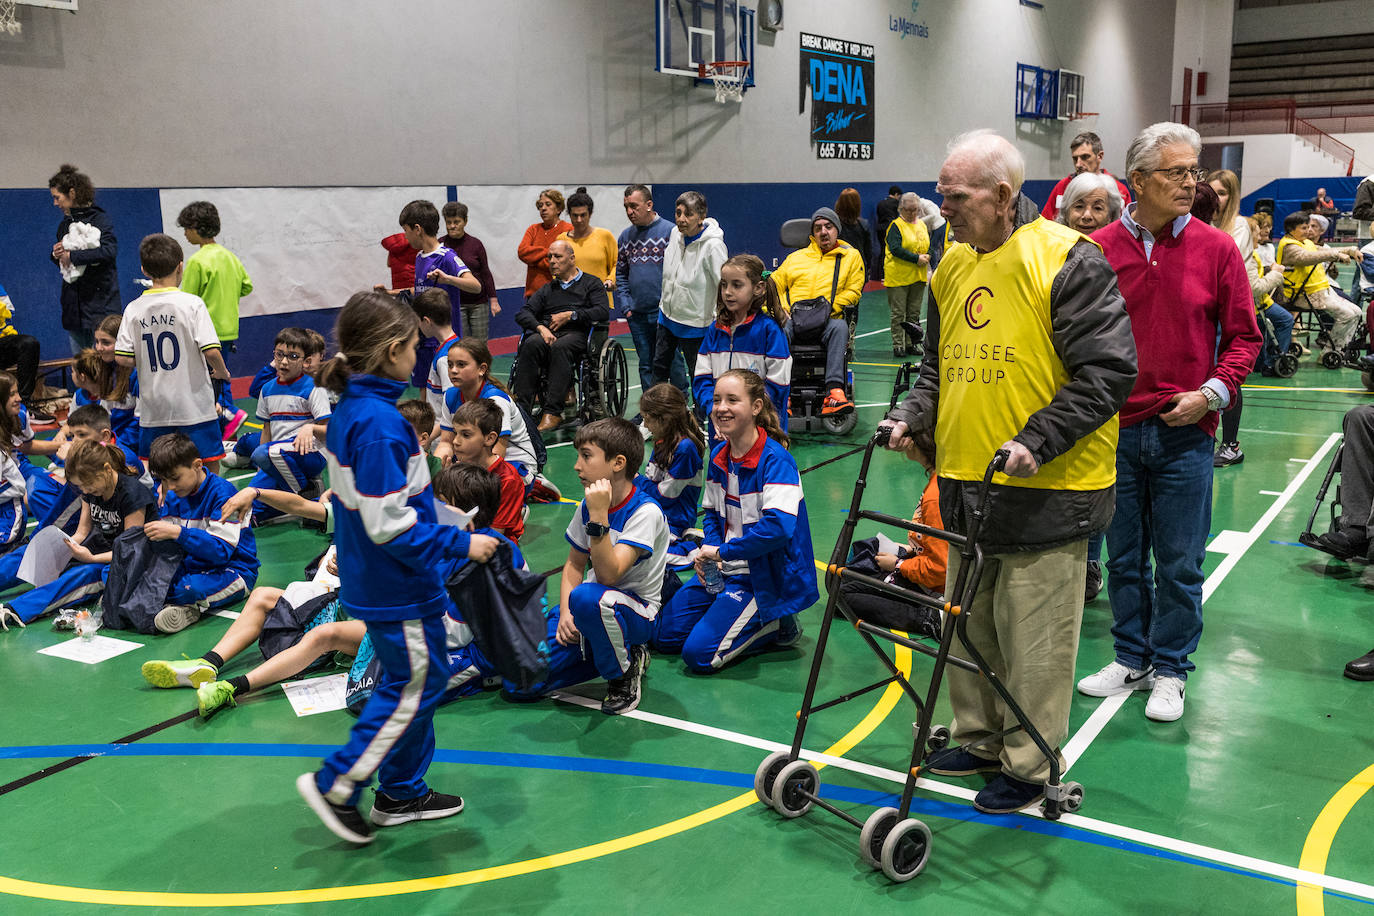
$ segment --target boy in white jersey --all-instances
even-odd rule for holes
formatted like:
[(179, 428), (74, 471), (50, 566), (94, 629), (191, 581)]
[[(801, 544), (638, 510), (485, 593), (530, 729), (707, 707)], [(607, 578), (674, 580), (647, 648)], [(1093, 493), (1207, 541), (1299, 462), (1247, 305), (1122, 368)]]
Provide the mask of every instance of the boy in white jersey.
[(152, 282), (152, 288), (126, 307), (114, 352), (119, 365), (137, 367), (140, 383), (139, 408), (141, 435), (137, 447), (139, 456), (146, 461), (154, 440), (165, 434), (183, 432), (191, 438), (205, 464), (214, 472), (224, 454), (211, 377), (228, 381), (230, 377), (221, 352), (220, 343), (204, 301), (197, 296), (180, 290), (183, 254), (180, 244), (168, 235), (156, 234), (143, 238), (139, 249), (142, 271)]
[[(276, 489), (311, 497), (325, 468), (325, 457), (316, 444), (316, 436), (322, 437), (332, 410), (325, 390), (316, 386), (313, 379), (304, 371), (306, 352), (310, 342), (307, 332), (302, 328), (288, 327), (279, 331), (275, 338), (272, 364), (277, 373), (261, 388), (256, 415), (263, 423), (260, 445), (252, 452), (252, 462), (259, 469), (251, 485), (263, 489)], [(264, 505), (255, 507), (255, 518), (261, 520), (280, 513)]]
[(421, 291), (412, 300), (411, 305), (419, 318), (419, 329), (421, 337), (435, 340), (437, 345), (426, 383), (425, 398), (437, 414), (443, 409), (445, 392), (453, 386), (448, 369), (449, 353), (459, 338), (452, 325), (450, 301), (445, 293), (437, 288), (432, 287)]

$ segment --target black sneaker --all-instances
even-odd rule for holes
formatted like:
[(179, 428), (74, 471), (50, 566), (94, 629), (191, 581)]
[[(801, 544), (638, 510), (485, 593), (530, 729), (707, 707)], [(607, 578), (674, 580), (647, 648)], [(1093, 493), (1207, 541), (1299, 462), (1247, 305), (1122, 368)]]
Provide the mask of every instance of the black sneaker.
[(55, 424), (57, 420), (55, 416), (34, 402), (28, 402), (25, 404), (28, 416), (32, 423), (39, 425)]
[(946, 776), (966, 776), (981, 773), (1001, 773), (1001, 764), (999, 760), (981, 757), (957, 745), (930, 755), (924, 768), (924, 772)]
[(329, 830), (342, 839), (355, 844), (364, 845), (372, 842), (375, 838), (373, 828), (361, 815), (356, 807), (336, 804), (328, 800), (318, 789), (314, 773), (301, 774), (296, 783), (298, 792)]
[(392, 826), (412, 821), (440, 819), (456, 815), (463, 810), (464, 804), (462, 797), (431, 791), (425, 795), (412, 799), (398, 801), (377, 790), (374, 803), (369, 815), (371, 822), (378, 826)]
[(1101, 560), (1088, 560), (1085, 586), (1085, 603), (1093, 601), (1101, 591), (1103, 586), (1103, 577)]
[(1343, 529), (1335, 531), (1328, 532), (1317, 537), (1315, 547), (1341, 560), (1349, 560), (1358, 556), (1364, 556), (1368, 550), (1369, 544), (1365, 538), (1350, 530)]
[(1005, 814), (1019, 811), (1037, 804), (1044, 796), (1044, 784), (1028, 783), (1003, 773), (988, 783), (974, 798), (974, 806), (978, 811), (989, 814)]
[(789, 648), (795, 646), (800, 640), (803, 634), (803, 630), (798, 621), (796, 615), (788, 615), (779, 619), (779, 626), (778, 635), (773, 645), (778, 648)]
[(630, 655), (630, 665), (624, 676), (609, 680), (607, 693), (600, 710), (606, 715), (619, 715), (636, 709), (640, 702), (642, 677), (649, 664), (649, 655), (647, 645), (631, 646)]
[(1224, 442), (1214, 455), (1213, 466), (1217, 468), (1232, 466), (1243, 462), (1245, 457), (1238, 442)]

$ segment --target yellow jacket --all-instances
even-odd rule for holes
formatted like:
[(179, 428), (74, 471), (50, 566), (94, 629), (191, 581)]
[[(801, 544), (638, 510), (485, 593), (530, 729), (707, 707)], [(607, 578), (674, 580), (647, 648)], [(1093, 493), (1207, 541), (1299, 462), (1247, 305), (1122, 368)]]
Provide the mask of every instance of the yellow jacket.
[[(833, 284), (835, 288), (831, 314), (833, 318), (843, 318), (843, 307), (857, 304), (863, 291), (865, 273), (861, 253), (846, 242), (840, 240), (830, 252), (822, 253), (813, 235), (809, 246), (791, 253), (771, 275), (780, 297), (789, 304), (823, 296), (830, 299)], [(836, 259), (839, 259), (838, 284), (835, 276)]]

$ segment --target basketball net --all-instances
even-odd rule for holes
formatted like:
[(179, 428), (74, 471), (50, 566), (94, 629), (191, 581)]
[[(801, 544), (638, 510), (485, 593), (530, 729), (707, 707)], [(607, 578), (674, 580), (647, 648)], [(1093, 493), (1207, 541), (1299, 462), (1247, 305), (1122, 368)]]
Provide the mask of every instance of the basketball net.
[(742, 102), (745, 76), (749, 65), (748, 61), (718, 61), (702, 64), (703, 78), (710, 78), (715, 88), (715, 102), (722, 104), (729, 102)]
[(19, 35), (22, 31), (22, 27), (17, 18), (16, 0), (0, 0), (0, 33), (11, 35)]

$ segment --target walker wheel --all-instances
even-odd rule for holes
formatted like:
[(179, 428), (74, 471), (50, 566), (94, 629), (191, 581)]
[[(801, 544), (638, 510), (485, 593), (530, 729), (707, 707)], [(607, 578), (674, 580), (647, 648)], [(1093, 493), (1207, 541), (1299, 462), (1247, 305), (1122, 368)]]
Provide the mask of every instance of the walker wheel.
[(1291, 378), (1296, 372), (1298, 368), (1298, 358), (1290, 353), (1286, 353), (1277, 357), (1274, 362), (1274, 371), (1277, 376), (1283, 378)]
[(789, 761), (790, 757), (789, 752), (783, 751), (777, 751), (767, 756), (761, 763), (756, 771), (754, 782), (754, 789), (757, 799), (767, 805), (772, 805), (772, 794), (776, 779), (779, 773)]
[(1084, 787), (1079, 783), (1070, 781), (1062, 784), (1065, 793), (1060, 803), (1061, 810), (1068, 813), (1076, 813), (1081, 807), (1084, 796)]
[(1332, 350), (1326, 350), (1321, 354), (1320, 361), (1323, 367), (1329, 369), (1339, 369), (1345, 364), (1342, 356), (1338, 351)]
[(883, 847), (887, 837), (899, 820), (899, 810), (891, 807), (883, 807), (874, 811), (866, 821), (861, 831), (860, 844), (860, 854), (864, 861), (875, 869), (882, 869), (881, 859)]
[(802, 816), (809, 812), (813, 806), (813, 802), (799, 793), (802, 789), (813, 795), (817, 793), (819, 788), (819, 774), (809, 761), (795, 760), (783, 767), (775, 777), (773, 789), (772, 804), (777, 812), (788, 819)]
[(1362, 382), (1365, 388), (1370, 391), (1374, 391), (1374, 372), (1373, 372), (1367, 370), (1362, 372)]
[(910, 818), (895, 825), (888, 834), (883, 844), (880, 857), (880, 868), (891, 881), (904, 882), (920, 874), (928, 862), (931, 850), (931, 831), (922, 821)]
[(941, 750), (948, 746), (951, 737), (949, 729), (945, 726), (941, 725), (934, 727), (931, 731), (927, 741), (927, 747), (932, 751), (936, 751)]

